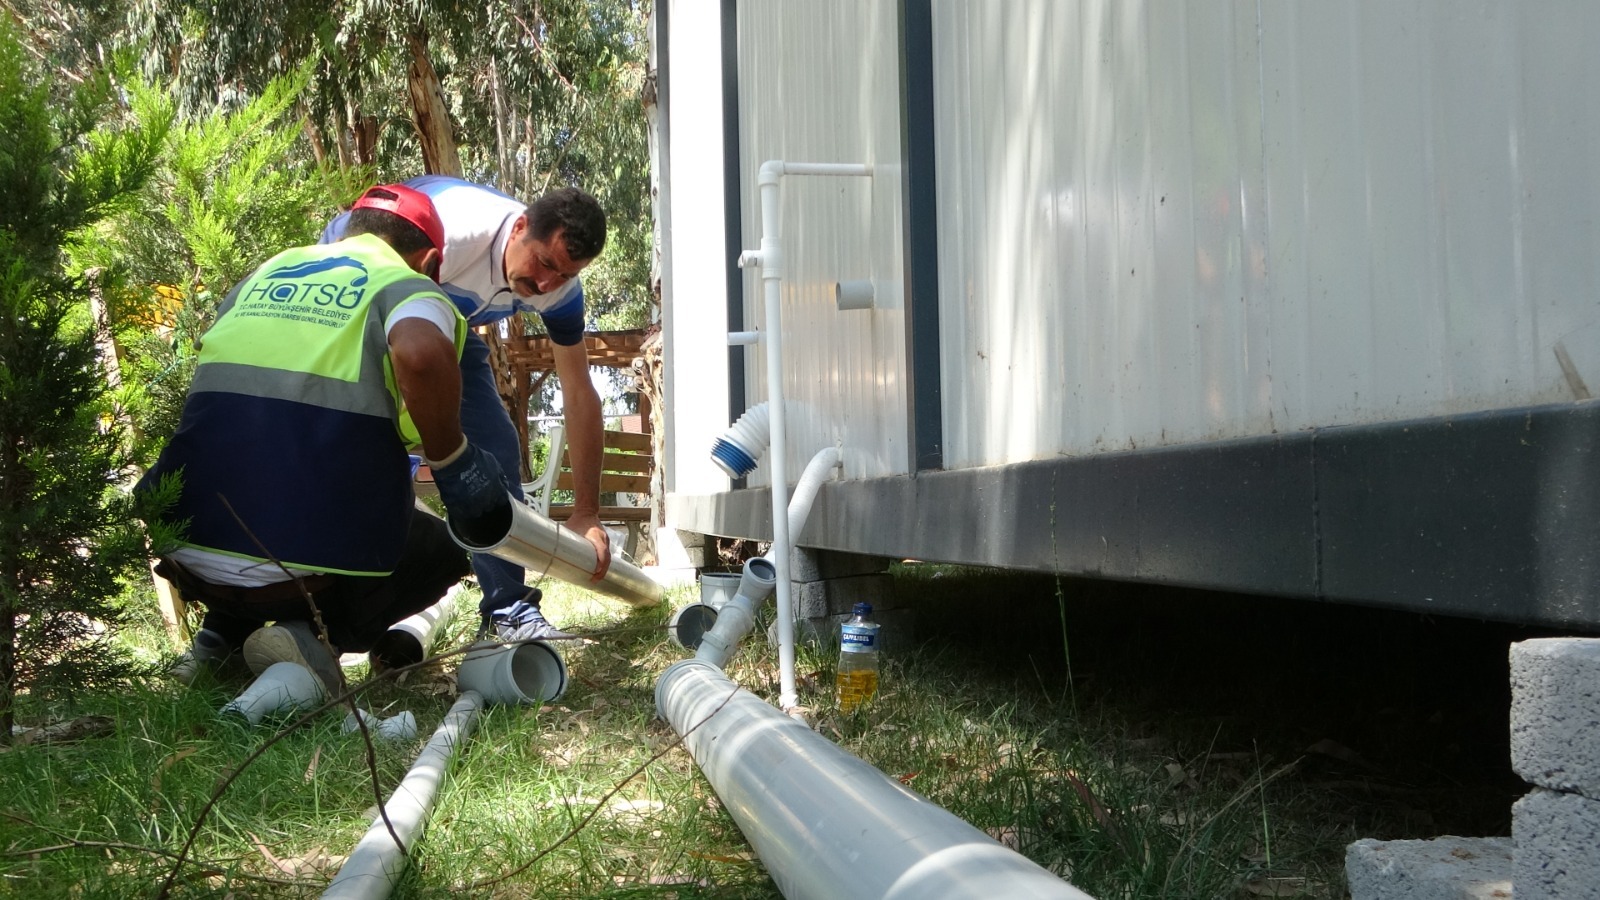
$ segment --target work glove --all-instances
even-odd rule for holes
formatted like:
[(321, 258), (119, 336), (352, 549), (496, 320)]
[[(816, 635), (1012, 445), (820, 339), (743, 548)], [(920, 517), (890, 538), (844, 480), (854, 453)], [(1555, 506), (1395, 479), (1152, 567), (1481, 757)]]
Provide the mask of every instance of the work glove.
[(436, 485), (447, 512), (451, 528), (457, 537), (470, 544), (483, 546), (495, 543), (504, 537), (510, 525), (510, 497), (499, 463), (481, 448), (464, 441), (462, 447), (445, 462), (438, 464), (430, 463)]

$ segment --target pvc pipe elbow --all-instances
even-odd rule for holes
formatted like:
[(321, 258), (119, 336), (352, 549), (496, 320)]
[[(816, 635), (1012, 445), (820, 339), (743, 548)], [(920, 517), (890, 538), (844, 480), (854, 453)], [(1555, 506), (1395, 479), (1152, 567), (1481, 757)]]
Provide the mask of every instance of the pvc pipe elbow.
[(732, 478), (741, 478), (753, 471), (770, 443), (768, 404), (764, 402), (752, 407), (721, 437), (713, 444), (711, 455), (714, 462)]

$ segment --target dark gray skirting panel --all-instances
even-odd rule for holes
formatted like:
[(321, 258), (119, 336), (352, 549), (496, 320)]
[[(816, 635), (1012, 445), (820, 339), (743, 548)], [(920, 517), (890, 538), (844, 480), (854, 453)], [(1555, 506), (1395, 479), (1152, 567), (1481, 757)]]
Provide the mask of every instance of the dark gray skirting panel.
[[(1332, 429), (1268, 437), (824, 485), (798, 544), (847, 552), (1336, 601), (1530, 624), (1600, 630), (1600, 401)], [(683, 529), (734, 537), (770, 539), (770, 495), (762, 488), (716, 495), (668, 496), (669, 516)]]

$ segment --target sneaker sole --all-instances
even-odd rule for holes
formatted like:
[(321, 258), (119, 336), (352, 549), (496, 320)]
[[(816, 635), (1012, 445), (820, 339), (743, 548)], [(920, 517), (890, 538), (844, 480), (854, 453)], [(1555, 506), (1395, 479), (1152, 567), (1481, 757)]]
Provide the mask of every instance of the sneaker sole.
[(338, 692), (338, 669), (336, 661), (330, 671), (324, 671), (308, 659), (293, 630), (280, 626), (271, 626), (257, 631), (246, 640), (243, 650), (244, 660), (252, 672), (259, 675), (272, 665), (279, 662), (290, 662), (303, 666), (314, 674), (330, 692)]

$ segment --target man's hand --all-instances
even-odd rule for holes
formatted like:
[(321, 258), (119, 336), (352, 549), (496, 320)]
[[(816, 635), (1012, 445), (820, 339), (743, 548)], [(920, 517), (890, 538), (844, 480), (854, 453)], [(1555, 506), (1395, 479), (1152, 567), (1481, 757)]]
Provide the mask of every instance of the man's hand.
[(566, 527), (585, 537), (595, 548), (597, 559), (597, 566), (592, 575), (591, 582), (597, 582), (603, 580), (609, 568), (611, 557), (609, 532), (602, 526), (595, 514), (589, 513), (575, 513), (566, 520)]
[(503, 537), (510, 524), (510, 495), (505, 485), (501, 468), (494, 458), (476, 446), (464, 440), (461, 447), (444, 460), (429, 463), (440, 495), (455, 533), (464, 540), (479, 547), (493, 544)]

